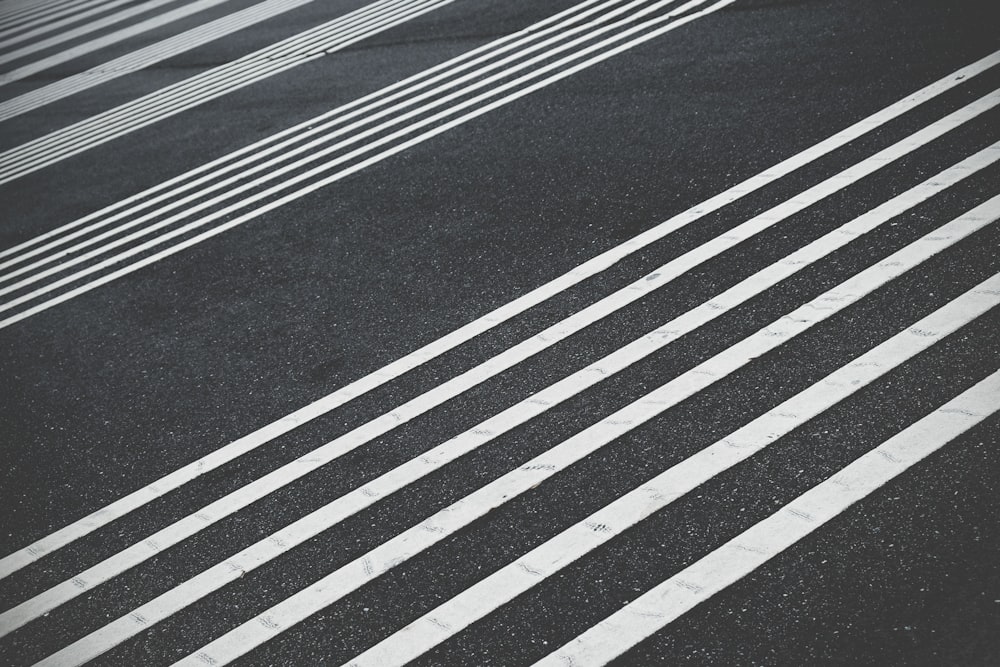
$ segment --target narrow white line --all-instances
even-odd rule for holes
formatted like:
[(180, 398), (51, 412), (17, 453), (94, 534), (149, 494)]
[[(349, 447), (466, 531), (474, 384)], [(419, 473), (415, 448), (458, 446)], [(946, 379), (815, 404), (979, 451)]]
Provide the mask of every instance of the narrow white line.
[[(356, 151), (328, 160), (323, 159), (352, 145), (463, 97), (478, 89), (489, 88), (487, 93), (447, 109), (446, 116), (495, 95), (500, 89), (488, 87), (524, 69), (531, 73), (517, 81), (526, 81), (545, 72), (533, 66), (563, 51), (571, 49), (617, 27), (615, 23), (602, 27), (598, 25), (645, 3), (647, 0), (634, 0), (601, 15), (598, 19), (570, 28), (553, 26), (556, 36), (530, 45), (514, 54), (494, 62), (440, 87), (373, 114), (316, 140), (301, 145), (271, 160), (263, 162), (183, 198), (51, 255), (22, 266), (1, 276), (0, 281), (7, 281), (71, 254), (76, 255), (0, 289), (0, 296), (15, 292), (28, 285), (61, 272), (200, 213), (274, 181), (279, 182), (269, 189), (238, 201), (223, 209), (102, 262), (31, 293), (38, 295), (74, 281), (140, 252), (262, 200), (316, 174), (312, 171), (284, 182), (278, 179), (311, 163), (323, 161), (319, 172), (327, 171), (373, 149), (378, 143), (364, 145)], [(416, 109), (394, 116), (378, 125), (353, 134), (340, 142), (320, 148), (332, 139), (355, 131), (370, 123), (468, 81), (472, 82), (464, 88), (440, 97)], [(109, 239), (179, 207), (180, 212), (114, 240)], [(424, 120), (382, 140), (386, 143), (443, 117), (439, 115)], [(509, 64), (531, 53), (549, 48), (541, 54), (483, 79), (485, 73)], [(630, 22), (675, 0), (663, 0), (629, 16)], [(617, 4), (619, 0), (609, 1), (570, 20), (577, 20)], [(306, 155), (299, 160), (279, 167), (281, 162), (301, 153)], [(216, 190), (223, 190), (221, 195), (189, 205)], [(695, 0), (674, 11), (681, 12), (705, 0)], [(103, 241), (108, 241), (93, 250), (82, 254), (75, 253)], [(264, 173), (260, 177), (236, 186), (254, 173)], [(573, 35), (590, 31), (575, 40), (563, 41)], [(20, 304), (34, 297), (25, 296)], [(10, 308), (4, 303), (0, 312)]]
[(438, 5), (432, 0), (381, 0), (285, 41), (298, 43), (299, 52), (279, 57), (277, 48), (281, 43), (211, 69), (9, 150), (0, 155), (0, 180), (14, 178), (62, 159), (61, 155), (72, 155), (116, 137), (255, 82), (323, 56), (325, 52), (313, 52), (310, 45), (317, 39), (325, 40), (323, 46), (342, 47), (378, 28), (386, 28), (397, 24), (392, 19), (405, 17), (418, 9)]
[(538, 667), (584, 667), (604, 665), (713, 595), (742, 578), (945, 445), (1000, 409), (1000, 372), (996, 372), (877, 447), (768, 517), (627, 605), (537, 663)]
[(22, 79), (60, 64), (70, 62), (82, 56), (159, 27), (192, 15), (228, 1), (229, 0), (199, 0), (195, 2), (189, 2), (175, 9), (101, 36), (92, 40), (17, 68), (0, 76), (0, 85)]
[[(738, 306), (942, 190), (1000, 159), (999, 143), (994, 149), (981, 152), (829, 233), (635, 341), (538, 392), (459, 435), (336, 500), (285, 529), (170, 592), (167, 598), (159, 598), (153, 608), (140, 611), (147, 625), (163, 617), (167, 599), (173, 612), (226, 584), (228, 575), (248, 572), (380, 500), (656, 352), (672, 342)], [(0, 637), (189, 537), (203, 527), (237, 511), (260, 498), (258, 491), (244, 487), (56, 586), (0, 615)], [(268, 489), (287, 484), (374, 437), (369, 429), (362, 442), (345, 435), (254, 482)], [(578, 321), (555, 327), (508, 350), (509, 359), (500, 361), (500, 369), (542, 348), (599, 317), (623, 304), (607, 298), (576, 314)], [(611, 296), (631, 302), (651, 292), (692, 265), (673, 262)], [(382, 419), (382, 433), (441, 403), (439, 397), (428, 405), (417, 398), (415, 410), (405, 404)]]
[(88, 0), (72, 0), (67, 2), (45, 8), (32, 15), (25, 14), (19, 17), (15, 17), (5, 20), (0, 17), (0, 40), (10, 34), (30, 29), (42, 21), (51, 21), (57, 18), (71, 13), (75, 11), (79, 12), (89, 6)]
[(33, 28), (28, 32), (0, 41), (0, 47), (6, 49), (21, 42), (38, 37), (42, 35), (90, 17), (130, 3), (130, 0), (113, 0), (103, 5), (87, 8), (69, 17), (53, 21), (46, 20), (45, 24), (37, 28)]
[(278, 420), (264, 426), (122, 498), (11, 554), (0, 560), (0, 577), (5, 577), (56, 550), (200, 476), (329, 411), (409, 371), (503, 322), (556, 294), (602, 271), (619, 260), (710, 212), (754, 191), (888, 121), (910, 108), (947, 90), (957, 81), (969, 78), (994, 65), (999, 52), (987, 60), (980, 61), (851, 126), (845, 130), (757, 175), (582, 264), (577, 268), (419, 349)]
[[(178, 663), (182, 665), (225, 664), (242, 655), (463, 528), (654, 417), (841, 310), (988, 223), (982, 216), (1000, 217), (999, 196), (924, 237), (706, 361), (503, 476), (454, 503), (220, 637)], [(92, 651), (105, 638), (104, 632), (118, 631), (135, 620), (127, 615), (53, 655), (53, 662), (40, 663), (54, 666), (75, 653)]]
[[(181, 192), (189, 186), (184, 182), (201, 174), (209, 174), (194, 183), (200, 184), (222, 169), (225, 164), (246, 155), (252, 156), (267, 145), (304, 131), (359, 105), (371, 102), (387, 92), (408, 86), (431, 74), (444, 71), (468, 58), (485, 52), (524, 33), (531, 32), (574, 11), (574, 7), (523, 30), (472, 50), (390, 86), (224, 156), (98, 211), (0, 251), (0, 258), (7, 257), (84, 225), (88, 225), (81, 233), (87, 233), (116, 220), (118, 215), (104, 222), (98, 219), (130, 205), (136, 210), (162, 202), (173, 193), (152, 196), (177, 185)], [(1000, 63), (999, 50), (927, 86), (763, 172), (744, 181), (696, 207), (715, 210), (838, 148), (960, 84), (965, 82)], [(649, 236), (674, 221), (672, 219), (646, 232)], [(17, 257), (0, 264), (0, 268), (5, 268), (21, 259)], [(621, 252), (622, 245), (606, 253)], [(690, 209), (681, 215), (691, 215), (696, 209)], [(595, 0), (588, 0), (577, 7), (589, 4)]]
[[(0, 312), (8, 311), (107, 268), (111, 268), (129, 258), (240, 210), (246, 206), (275, 196), (295, 185), (319, 178), (298, 190), (272, 200), (262, 206), (127, 266), (104, 275), (0, 321), (2, 328), (74, 297), (244, 223), (406, 149), (573, 73), (590, 65), (594, 61), (585, 61), (457, 118), (331, 175), (323, 176), (330, 168), (360, 157), (373, 149), (402, 139), (417, 129), (428, 126), (522, 84), (526, 80), (559, 68), (587, 53), (599, 50), (629, 34), (647, 29), (647, 24), (669, 20), (672, 14), (686, 10), (688, 6), (704, 0), (694, 0), (676, 10), (592, 45), (578, 52), (533, 70), (529, 73), (418, 121), (409, 126), (374, 140), (365, 145), (207, 215), (130, 248), (1, 304)], [(1000, 91), (994, 91), (918, 133), (921, 142), (929, 141), (952, 127), (1000, 104)], [(874, 158), (864, 163), (871, 172), (882, 166), (878, 160), (887, 160), (909, 141), (905, 140), (881, 152)], [(700, 13), (687, 16), (666, 27), (670, 30), (697, 17)], [(595, 57), (603, 60), (616, 50), (630, 48), (630, 42)], [(862, 168), (860, 164), (854, 172), (844, 173), (833, 179), (849, 180)], [(637, 39), (644, 42), (653, 32)], [(240, 191), (251, 186), (247, 185), (233, 190)], [(141, 231), (125, 238), (130, 240)]]
[[(75, 28), (60, 33), (49, 38), (38, 40), (20, 48), (0, 55), (0, 64), (5, 64), (87, 34), (97, 31), (168, 4), (176, 0), (147, 0), (147, 1)], [(104, 11), (113, 7), (130, 4), (132, 0), (116, 0), (106, 5), (40, 28), (6, 41), (8, 45), (20, 42), (48, 32), (57, 27), (78, 21), (82, 16)]]
[[(324, 38), (333, 41), (314, 51), (279, 58), (270, 52), (253, 54), (172, 85), (163, 89), (0, 154), (0, 183), (5, 183), (138, 129), (286, 70), (322, 56), (334, 47), (341, 48), (400, 24), (404, 21), (450, 3), (455, 0), (418, 0), (414, 2), (397, 2), (362, 21), (357, 17), (359, 27), (353, 33), (340, 31)], [(242, 70), (255, 67), (260, 70), (256, 76)]]
[[(183, 208), (183, 212), (145, 227), (139, 232), (106, 244), (93, 252), (67, 260), (49, 273), (32, 276), (32, 281), (104, 253), (111, 249), (208, 209), (251, 189), (261, 186), (305, 165), (399, 123), (501, 79), (518, 70), (530, 67), (531, 63), (507, 70), (487, 79), (481, 78), (487, 73), (533, 52), (564, 40), (572, 34), (589, 29), (598, 23), (588, 23), (571, 28), (572, 24), (620, 3), (620, 0), (607, 0), (601, 4), (576, 14), (544, 30), (535, 31), (486, 55), (461, 65), (459, 71), (512, 49), (525, 47), (510, 56), (491, 62), (472, 72), (429, 91), (409, 98), (403, 102), (370, 115), (311, 142), (300, 144), (270, 160), (258, 162), (251, 167), (239, 163), (226, 168), (226, 172), (236, 171), (235, 175), (215, 182), (187, 196), (172, 201), (123, 224), (1, 275), (0, 281), (6, 281), (120, 234), (129, 229), (158, 218), (175, 209)], [(363, 127), (367, 124), (466, 82), (474, 83), (461, 91), (363, 132), (324, 150), (317, 150), (332, 139)], [(52, 246), (61, 245), (96, 228), (91, 226), (25, 253), (8, 264), (22, 261)], [(285, 144), (300, 143), (305, 136), (321, 132), (328, 125), (341, 124), (347, 118), (339, 118), (334, 122), (311, 129)], [(607, 20), (646, 0), (635, 0), (601, 16), (598, 21)], [(305, 158), (277, 169), (280, 164), (299, 154), (306, 154)], [(262, 171), (265, 175), (238, 187), (231, 187)], [(407, 92), (403, 91), (372, 105), (378, 106)], [(205, 196), (217, 190), (224, 190), (221, 195), (204, 201)], [(362, 108), (346, 116), (351, 117), (360, 115), (369, 109)], [(550, 33), (557, 33), (555, 37), (541, 41), (536, 40)], [(268, 153), (279, 150), (280, 145), (268, 149)], [(542, 57), (550, 57), (554, 50)], [(240, 162), (254, 163), (254, 159)], [(326, 162), (327, 168), (335, 163)], [(202, 180), (213, 180), (210, 176)]]
[(665, 471), (532, 550), (427, 613), (350, 661), (352, 667), (401, 665), (416, 658), (620, 534), (669, 505), (713, 477), (749, 458), (821, 413), (840, 402), (1000, 303), (1000, 275), (991, 278), (739, 429)]
[[(315, 0), (268, 0), (196, 27), (87, 70), (33, 90), (0, 103), (0, 121), (9, 119), (132, 72), (145, 68), (174, 56), (310, 3)], [(8, 77), (13, 77), (21, 70), (15, 70)], [(10, 80), (0, 75), (0, 82)]]

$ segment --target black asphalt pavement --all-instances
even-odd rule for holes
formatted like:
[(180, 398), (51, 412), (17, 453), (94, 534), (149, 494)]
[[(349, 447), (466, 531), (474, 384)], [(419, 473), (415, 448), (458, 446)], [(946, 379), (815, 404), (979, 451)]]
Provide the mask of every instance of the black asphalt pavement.
[[(335, 164), (319, 145), (302, 148), (314, 163), (252, 174), (318, 186), (283, 200), (260, 184), (238, 190), (251, 161), (218, 190), (151, 204), (147, 215), (112, 212), (155, 197), (147, 190), (296, 126), (317, 127), (321, 115), (576, 6), (579, 0), (456, 0), (325, 53), (281, 71), (7, 179), (21, 148), (372, 4), (366, 0), (315, 0), (0, 122), (0, 253), (0, 312), (1, 556), (27, 552), (34, 543), (459, 329), (1000, 48), (997, 8), (986, 0), (736, 0), (700, 17), (694, 5), (670, 20), (691, 21), (451, 127), (367, 165), (363, 154), (343, 158), (354, 171), (320, 186), (305, 167)], [(657, 239), (491, 328), (173, 488), (12, 571), (0, 566), (0, 663), (26, 666), (61, 651), (59, 664), (166, 665), (182, 659), (390, 540), (793, 311), (1000, 193), (1000, 164), (992, 161), (775, 284), (589, 387), (351, 514), (298, 545), (273, 541), (280, 554), (176, 610), (89, 654), (82, 640), (168, 591), (313, 512), (581, 370), (844, 225), (1000, 141), (1000, 64), (995, 64), (780, 178)], [(1000, 397), (994, 394), (989, 413), (927, 457), (618, 656), (615, 665), (1000, 665)], [(1000, 224), (990, 221), (784, 343), (759, 355), (540, 482), (296, 622), (261, 625), (269, 640), (231, 659), (241, 665), (341, 665), (652, 478), (706, 448), (1000, 273)], [(413, 660), (416, 665), (530, 665), (549, 654), (1000, 370), (1000, 308), (992, 307), (753, 454), (463, 628), (450, 629)], [(979, 100), (993, 100), (975, 115), (781, 220), (557, 342), (363, 441), (360, 445), (152, 552), (101, 583), (84, 572), (226, 496), (425, 395), (555, 324), (739, 226)], [(92, 246), (59, 254), (13, 278), (18, 253), (77, 220), (139, 221), (129, 234), (174, 216), (211, 216), (202, 228), (163, 225), (189, 246), (157, 259), (161, 246), (131, 241), (98, 256), (103, 228), (80, 233)], [(10, 100), (258, 4), (252, 0), (228, 0), (0, 87), (0, 116)], [(16, 625), (9, 613), (79, 576), (78, 592)], [(106, 35), (135, 18), (2, 65), (0, 73)], [(0, 0), (0, 57), (18, 47), (4, 42), (5, 13), (47, 6), (42, 0)], [(243, 206), (272, 205), (242, 221), (222, 194)], [(398, 146), (388, 127), (359, 140)], [(152, 18), (189, 3), (176, 0), (139, 17)], [(228, 223), (233, 227), (203, 240), (196, 235)], [(72, 25), (145, 3), (136, 0)], [(226, 664), (207, 649), (199, 664)], [(518, 75), (555, 62), (551, 54)]]

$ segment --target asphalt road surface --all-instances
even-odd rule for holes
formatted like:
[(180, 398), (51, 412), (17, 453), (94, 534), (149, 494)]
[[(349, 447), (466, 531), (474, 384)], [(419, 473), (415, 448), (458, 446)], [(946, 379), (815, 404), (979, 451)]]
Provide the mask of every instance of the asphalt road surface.
[(0, 663), (14, 665), (630, 665), (1000, 665), (1000, 23), (994, 1), (966, 0), (0, 0), (0, 507)]

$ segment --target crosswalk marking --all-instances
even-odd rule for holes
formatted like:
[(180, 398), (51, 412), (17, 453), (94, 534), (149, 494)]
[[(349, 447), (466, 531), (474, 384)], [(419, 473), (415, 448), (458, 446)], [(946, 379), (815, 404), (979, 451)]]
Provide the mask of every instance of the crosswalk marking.
[[(539, 484), (673, 406), (854, 303), (958, 241), (1000, 218), (1000, 196), (993, 198), (852, 277), (748, 337), (494, 481), (446, 507), (430, 517), (240, 625), (179, 662), (178, 665), (227, 664), (421, 552)], [(125, 617), (67, 647), (39, 664), (48, 666), (77, 664), (76, 659), (115, 645), (108, 638), (122, 632), (128, 622), (135, 631), (135, 621)]]
[[(105, 5), (92, 9), (56, 22), (5, 40), (5, 46), (30, 40), (29, 44), (13, 50), (0, 53), (0, 65), (14, 62), (34, 53), (45, 50), (74, 39), (100, 30), (169, 4), (176, 0), (147, 0), (137, 5), (129, 0), (115, 0)], [(132, 5), (112, 14), (42, 39), (34, 39), (49, 32), (61, 23), (67, 25), (77, 22), (83, 17), (95, 14), (111, 8), (125, 5)], [(200, 0), (194, 4), (199, 10), (223, 3), (228, 0)], [(0, 84), (5, 83), (4, 79), (0, 77)]]
[[(536, 290), (442, 339), (347, 387), (202, 458), (98, 511), (4, 558), (0, 563), (0, 575), (7, 576), (48, 553), (145, 504), (207, 471), (215, 468), (319, 415), (445, 351), (561, 290), (596, 273), (617, 260), (699, 217), (703, 211), (716, 209), (746, 193), (759, 188), (811, 159), (882, 123), (944, 88), (957, 78), (950, 77), (855, 125), (816, 146), (785, 161), (768, 171), (736, 186), (716, 197), (677, 216), (644, 234), (589, 261), (574, 271)], [(958, 80), (966, 78), (966, 72), (959, 72)]]
[(590, 666), (603, 665), (662, 628), (698, 604), (748, 574), (898, 476), (1000, 409), (1000, 372), (996, 372), (789, 503), (773, 514), (640, 597), (537, 663), (537, 667)]
[[(166, 59), (193, 49), (315, 1), (311, 0), (265, 0), (254, 5), (200, 25), (79, 73), (64, 77), (6, 100), (0, 101), (0, 121), (4, 121), (125, 75), (151, 66)], [(0, 83), (24, 77), (76, 56), (66, 51), (53, 57), (0, 76)]]
[(674, 502), (718, 474), (743, 461), (876, 380), (1000, 303), (1000, 275), (992, 277), (759, 417), (646, 482), (445, 602), (349, 662), (353, 667), (403, 665), (477, 621), (631, 527)]
[[(483, 422), (316, 511), (287, 528), (205, 572), (194, 584), (180, 588), (197, 592), (180, 594), (173, 590), (167, 599), (181, 598), (187, 604), (299, 544), (391, 494), (650, 355), (791, 276), (940, 191), (1000, 160), (1000, 144), (996, 144), (836, 229), (677, 318)], [(183, 540), (325, 464), (415, 416), (416, 411), (403, 405), (379, 421), (361, 428), (361, 439), (351, 432), (225, 496), (37, 596), (0, 615), (0, 637)], [(661, 285), (644, 277), (618, 293), (632, 301)], [(565, 338), (571, 329), (555, 329), (526, 342), (535, 346), (549, 346), (555, 338)], [(148, 622), (163, 615), (161, 604), (138, 611)], [(661, 281), (684, 272), (669, 266), (650, 275)], [(417, 407), (424, 412), (441, 401)], [(579, 314), (594, 317), (585, 309)]]

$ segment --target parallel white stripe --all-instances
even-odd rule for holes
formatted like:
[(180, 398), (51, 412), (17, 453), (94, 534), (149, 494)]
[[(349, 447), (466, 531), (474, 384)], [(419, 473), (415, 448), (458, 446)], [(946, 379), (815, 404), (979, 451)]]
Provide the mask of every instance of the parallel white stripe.
[(0, 45), (4, 49), (27, 40), (31, 39), (101, 13), (128, 4), (132, 0), (113, 0), (103, 5), (85, 9), (71, 16), (59, 20), (47, 21), (41, 26), (23, 34), (4, 40)]
[[(432, 4), (431, 0), (379, 0), (374, 3), (265, 49), (213, 68), (59, 130), (6, 151), (0, 155), (0, 179), (14, 177), (26, 169), (39, 168), (59, 159), (64, 153), (71, 155), (127, 132), (201, 103), (322, 56), (324, 52), (311, 52), (315, 40), (325, 40), (325, 46), (340, 46), (343, 41), (390, 22), (391, 18), (405, 15), (409, 11)], [(278, 47), (287, 42), (300, 51), (280, 57)]]
[[(403, 138), (415, 130), (443, 120), (460, 110), (479, 104), (501, 92), (517, 87), (527, 80), (563, 66), (588, 52), (597, 51), (629, 34), (647, 29), (648, 25), (668, 20), (672, 15), (705, 0), (693, 0), (682, 7), (585, 48), (581, 51), (533, 70), (529, 73), (418, 121), (407, 127), (374, 140), (368, 144), (304, 172), (208, 215), (166, 232), (159, 236), (1, 304), (0, 312), (5, 312), (99, 271), (119, 264), (124, 260), (153, 248), (167, 240), (181, 236), (212, 221), (236, 212), (248, 204), (264, 200), (296, 185), (317, 177), (321, 179), (191, 238), (46, 301), (0, 321), (1, 328), (156, 261), (161, 258), (240, 225), (266, 212), (311, 192), (471, 119), (587, 66), (587, 62), (575, 65), (544, 80), (487, 105), (330, 176), (322, 176), (330, 168), (359, 157), (375, 148)], [(995, 91), (940, 121), (946, 125), (967, 114), (980, 114), (1000, 103), (1000, 92)], [(944, 131), (936, 124), (922, 131), (929, 135)], [(671, 25), (677, 26), (698, 16), (690, 15)], [(547, 57), (542, 55), (521, 64), (531, 64)], [(610, 57), (604, 53), (597, 58)], [(644, 41), (649, 35), (638, 38)], [(883, 151), (880, 156), (890, 154)]]
[(15, 32), (29, 29), (41, 21), (51, 21), (56, 18), (77, 11), (81, 11), (93, 3), (88, 0), (70, 0), (70, 1), (43, 8), (33, 13), (23, 13), (19, 15), (0, 15), (0, 38)]
[[(175, 1), (176, 0), (147, 0), (147, 1), (107, 16), (47, 38), (39, 40), (15, 50), (0, 54), (0, 64), (5, 64), (76, 38), (105, 28), (138, 15), (148, 12)], [(64, 20), (53, 23), (8, 40), (9, 45), (49, 32), (53, 27), (75, 22), (85, 14), (89, 15), (122, 5), (130, 4), (132, 0), (116, 0), (107, 5)]]
[(352, 667), (401, 665), (417, 657), (534, 587), (544, 580), (716, 476), (750, 457), (826, 410), (845, 399), (1000, 303), (1000, 274), (989, 279), (756, 419), (631, 491), (443, 603), (350, 661)]
[(431, 343), (351, 383), (346, 386), (203, 457), (21, 549), (0, 560), (0, 577), (5, 577), (44, 556), (186, 483), (339, 406), (432, 359), (605, 269), (621, 259), (697, 219), (765, 186), (777, 179), (882, 125), (908, 110), (995, 65), (1000, 57), (998, 52), (932, 84), (821, 142), (738, 184), (718, 195), (589, 260), (578, 267)]
[[(205, 164), (101, 210), (0, 251), (0, 258), (20, 253), (25, 256), (33, 256), (37, 251), (20, 252), (85, 225), (79, 233), (88, 233), (120, 218), (121, 213), (102, 222), (99, 218), (131, 205), (138, 211), (163, 201), (173, 194), (169, 192), (154, 197), (155, 193), (177, 186), (181, 192), (188, 187), (184, 182), (199, 175), (206, 174), (195, 183), (200, 184), (211, 179), (211, 175), (225, 168), (227, 162), (261, 151), (269, 144), (295, 135), (361, 104), (367, 104), (384, 93), (413, 84), (429, 74), (447, 70), (469, 57), (483, 53), (523, 33), (534, 30), (576, 9), (572, 8), (517, 33), (503, 37), (360, 99), (280, 132), (244, 148)], [(923, 88), (911, 95), (858, 122), (842, 131), (701, 204), (714, 210), (751, 192), (815, 159), (892, 120), (927, 100), (935, 97), (997, 65), (1000, 61), (999, 50)], [(20, 256), (0, 263), (0, 268), (5, 268), (21, 260)], [(668, 221), (646, 233), (650, 234), (673, 221)], [(43, 248), (47, 249), (59, 243), (58, 239)], [(578, 7), (589, 4), (595, 0), (589, 0)], [(691, 215), (692, 209), (681, 215)]]
[[(138, 261), (0, 321), (0, 328), (7, 326), (184, 249), (240, 225), (265, 213), (429, 139), (547, 85), (669, 30), (674, 29), (728, 4), (735, 0), (722, 0), (707, 9), (688, 15), (637, 39), (570, 67), (549, 77), (438, 126), (329, 176), (322, 176), (331, 166), (360, 157), (373, 149), (403, 138), (416, 130), (443, 120), (460, 110), (471, 107), (540, 75), (563, 66), (587, 53), (600, 50), (630, 34), (648, 29), (652, 25), (669, 20), (675, 12), (647, 21), (571, 55), (534, 70), (530, 73), (419, 121), (405, 128), (379, 138), (362, 147), (255, 194), (210, 215), (164, 233), (160, 236), (16, 298), (0, 306), (0, 312), (16, 307), (97, 271), (119, 264), (122, 260), (159, 245), (164, 241), (183, 235), (215, 219), (313, 178), (322, 178), (251, 211)], [(675, 11), (679, 12), (707, 0), (692, 0)]]
[[(265, 539), (196, 576), (133, 612), (144, 619), (143, 628), (155, 623), (393, 493), (630, 366), (817, 261), (958, 180), (987, 165), (970, 160), (955, 166), (948, 174), (933, 178), (924, 189), (915, 189), (846, 224), (729, 289), (713, 299), (507, 409), (429, 451), (315, 511)], [(43, 593), (0, 615), (0, 626), (9, 632), (133, 566), (191, 534), (188, 529), (199, 525), (192, 516), (168, 528)], [(220, 517), (220, 510), (231, 513), (239, 508), (220, 501), (197, 512), (207, 517)], [(139, 630), (127, 617), (119, 625), (115, 641), (120, 643)], [(329, 458), (321, 449), (304, 457), (310, 467), (323, 464)], [(626, 290), (647, 294), (650, 289), (643, 284), (657, 280), (655, 272), (652, 281), (642, 279)], [(1000, 159), (1000, 144), (980, 158), (993, 162)], [(286, 467), (301, 474), (298, 462)], [(108, 642), (112, 632), (104, 634)]]
[(188, 2), (181, 6), (170, 11), (152, 17), (49, 56), (0, 75), (0, 85), (22, 79), (60, 64), (71, 62), (77, 58), (148, 31), (203, 11), (228, 1), (229, 0), (199, 0), (195, 2)]
[[(554, 55), (577, 46), (617, 27), (615, 22), (602, 28), (600, 24), (644, 4), (648, 0), (634, 0), (611, 10), (621, 0), (607, 0), (605, 3), (572, 18), (570, 22), (600, 11), (609, 10), (593, 21), (567, 28), (565, 22), (552, 28), (556, 36), (529, 45), (514, 54), (493, 62), (473, 72), (339, 129), (319, 139), (300, 145), (276, 158), (255, 165), (229, 178), (214, 182), (211, 186), (67, 248), (54, 255), (32, 262), (0, 276), (0, 281), (8, 281), (67, 255), (74, 255), (57, 264), (0, 289), (0, 296), (11, 293), (49, 276), (54, 275), (190, 217), (274, 181), (279, 183), (270, 189), (239, 201), (224, 209), (181, 228), (186, 231), (220, 218), (307, 179), (308, 174), (281, 182), (281, 177), (327, 157), (403, 122), (418, 117), (481, 88), (486, 88), (521, 70), (529, 70), (533, 77), (545, 72), (533, 67)], [(463, 88), (440, 97), (416, 109), (395, 116), (375, 126), (359, 132), (354, 132), (372, 122), (466, 82), (472, 82)], [(113, 240), (108, 239), (181, 207), (181, 212), (145, 226), (137, 231)], [(662, 0), (630, 15), (628, 20), (635, 20), (676, 0)], [(324, 171), (349, 161), (361, 153), (357, 151), (321, 163)], [(449, 109), (449, 114), (494, 95), (501, 89), (491, 88), (486, 94)], [(525, 56), (548, 47), (542, 54), (507, 68), (496, 74), (483, 78), (487, 72), (514, 63)], [(106, 261), (115, 264), (142, 251), (133, 249)], [(64, 279), (64, 285), (99, 269), (86, 269)], [(141, 247), (149, 248), (184, 232), (176, 232), (173, 236), (166, 234)], [(188, 205), (215, 190), (224, 191), (219, 196)], [(332, 139), (353, 132), (349, 138), (320, 149)], [(281, 162), (301, 153), (306, 157), (280, 167)], [(706, 0), (695, 0), (675, 11), (681, 12)], [(240, 181), (262, 171), (262, 176), (234, 187)], [(94, 250), (79, 255), (81, 249), (107, 241)], [(584, 36), (568, 41), (569, 37), (589, 30)], [(425, 119), (424, 124), (430, 124), (434, 119)]]
[[(250, 7), (219, 18), (84, 71), (4, 101), (0, 102), (0, 121), (9, 119), (132, 72), (148, 67), (163, 60), (187, 51), (312, 2), (315, 0), (266, 0)], [(16, 70), (7, 76), (15, 76), (21, 70)], [(0, 81), (6, 80), (4, 76), (0, 76)]]
[[(0, 264), (2, 268), (18, 263), (142, 210), (160, 204), (153, 210), (105, 232), (0, 276), (0, 280), (7, 280), (66, 255), (76, 252), (181, 207), (189, 215), (233, 196), (231, 186), (253, 174), (268, 170), (294, 156), (311, 151), (335, 137), (363, 126), (372, 121), (466, 82), (474, 80), (489, 71), (517, 59), (528, 52), (563, 39), (565, 30), (574, 23), (621, 2), (621, 0), (608, 0), (597, 6), (584, 10), (585, 5), (593, 4), (596, 0), (589, 0), (573, 8), (578, 11), (552, 26), (525, 31), (525, 36), (512, 42), (510, 38), (520, 35), (516, 33), (493, 43), (497, 48), (405, 89), (384, 97), (379, 97), (372, 103), (309, 128), (293, 137), (186, 184), (172, 192), (155, 198), (43, 245)], [(483, 63), (483, 67), (421, 94), (413, 95), (415, 91)], [(362, 115), (362, 119), (303, 145), (302, 140)], [(222, 194), (196, 208), (185, 206), (221, 189), (227, 190)], [(490, 58), (524, 46), (513, 55), (500, 61), (489, 62)], [(210, 184), (180, 198), (162, 203), (171, 197), (206, 183)], [(407, 98), (391, 108), (373, 112), (379, 107), (400, 98)], [(268, 177), (253, 182), (260, 185), (275, 177), (268, 171)], [(294, 168), (315, 160), (315, 156), (295, 163)], [(553, 33), (558, 33), (554, 39), (538, 42), (540, 38)], [(261, 162), (261, 158), (279, 152), (277, 157)], [(235, 175), (219, 180), (227, 172)], [(278, 152), (293, 145), (291, 150)]]
[(5, 183), (125, 134), (281, 72), (321, 57), (335, 48), (341, 48), (388, 29), (440, 6), (451, 4), (454, 0), (418, 0), (414, 2), (396, 2), (393, 10), (366, 18), (354, 33), (339, 32), (326, 38), (332, 41), (316, 50), (283, 58), (256, 54), (210, 70), (118, 107), (0, 154), (0, 183)]
[[(1000, 217), (1000, 196), (924, 237), (706, 361), (503, 476), (454, 503), (220, 637), (178, 663), (182, 665), (226, 664), (463, 528), (659, 414), (827, 318), (990, 222), (981, 216)], [(55, 665), (76, 652), (91, 652), (103, 639), (103, 628), (53, 655), (53, 662), (42, 661), (42, 665)], [(129, 615), (104, 628), (109, 628), (139, 621)]]
[(877, 447), (765, 519), (638, 598), (537, 663), (537, 667), (592, 666), (603, 665), (659, 630), (697, 605), (767, 562), (943, 446), (1000, 409), (1000, 372), (996, 372)]

